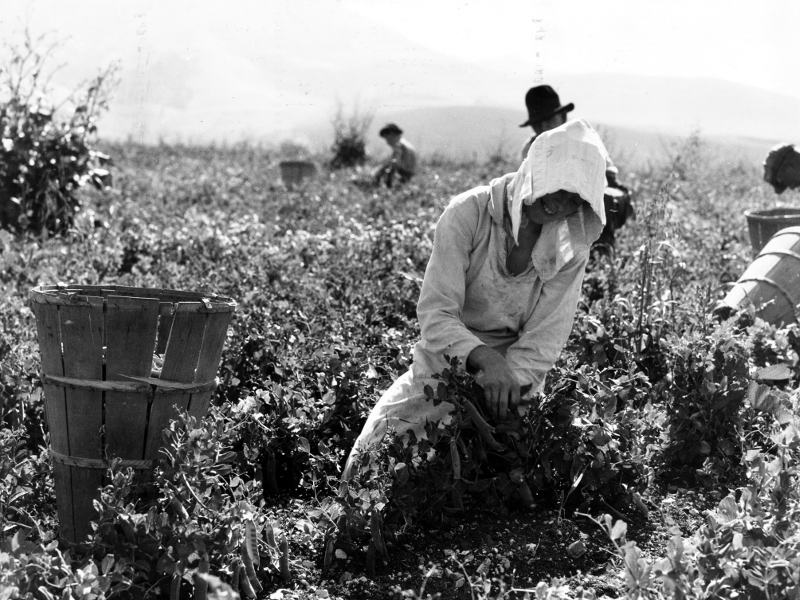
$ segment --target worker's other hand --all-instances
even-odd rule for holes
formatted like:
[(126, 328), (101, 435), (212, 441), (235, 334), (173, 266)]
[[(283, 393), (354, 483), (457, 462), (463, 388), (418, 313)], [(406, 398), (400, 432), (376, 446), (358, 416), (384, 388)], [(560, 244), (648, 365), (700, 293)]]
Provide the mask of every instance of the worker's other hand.
[(503, 420), (507, 417), (509, 409), (517, 406), (520, 402), (520, 387), (505, 359), (500, 353), (486, 346), (479, 346), (472, 351), (468, 357), (467, 364), (473, 370), (478, 370), (474, 380), (483, 388), (486, 408), (490, 415), (496, 419)]

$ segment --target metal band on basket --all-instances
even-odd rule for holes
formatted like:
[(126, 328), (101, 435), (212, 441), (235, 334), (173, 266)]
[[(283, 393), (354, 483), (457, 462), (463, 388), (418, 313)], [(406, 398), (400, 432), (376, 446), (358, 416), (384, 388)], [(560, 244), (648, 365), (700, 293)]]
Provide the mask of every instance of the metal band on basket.
[(182, 392), (191, 393), (214, 390), (218, 384), (218, 378), (205, 382), (189, 383), (172, 381), (149, 377), (122, 376), (132, 381), (102, 380), (74, 378), (44, 374), (40, 375), (43, 384), (65, 387), (82, 388), (103, 391), (128, 392), (146, 392), (154, 388), (156, 393)]
[(71, 456), (60, 453), (50, 448), (50, 455), (54, 461), (64, 465), (84, 468), (101, 469), (105, 470), (114, 462), (123, 467), (131, 467), (135, 469), (150, 469), (153, 465), (153, 460), (115, 459), (111, 461), (103, 459), (97, 459)]

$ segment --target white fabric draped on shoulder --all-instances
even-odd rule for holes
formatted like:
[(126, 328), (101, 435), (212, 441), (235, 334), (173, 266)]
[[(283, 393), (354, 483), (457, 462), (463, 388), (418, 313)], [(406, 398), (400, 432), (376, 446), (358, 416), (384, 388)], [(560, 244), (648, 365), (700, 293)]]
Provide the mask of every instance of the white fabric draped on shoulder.
[(585, 120), (574, 120), (537, 136), (520, 167), (507, 186), (506, 193), (514, 240), (517, 241), (523, 206), (532, 204), (536, 199), (559, 190), (576, 193), (587, 203), (578, 212), (564, 220), (545, 224), (532, 252), (532, 262), (543, 281), (549, 280), (573, 257), (588, 250), (591, 245), (599, 236), (605, 224), (604, 191), (606, 184), (605, 170), (608, 153), (596, 131)]

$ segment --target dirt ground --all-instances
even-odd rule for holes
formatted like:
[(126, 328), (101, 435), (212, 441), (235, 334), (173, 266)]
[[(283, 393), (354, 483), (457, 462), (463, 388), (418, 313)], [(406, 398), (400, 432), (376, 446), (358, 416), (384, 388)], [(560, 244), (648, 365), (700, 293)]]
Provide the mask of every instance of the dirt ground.
[[(598, 598), (618, 598), (624, 595), (620, 560), (607, 534), (589, 516), (600, 520), (602, 512), (586, 515), (577, 511), (570, 515), (554, 510), (534, 510), (474, 511), (435, 527), (412, 527), (389, 544), (389, 560), (377, 567), (374, 577), (367, 576), (364, 555), (337, 559), (330, 570), (323, 573), (318, 549), (308, 547), (301, 561), (303, 573), (297, 573), (290, 585), (265, 591), (269, 599), (339, 598), (351, 600), (372, 600), (380, 598), (436, 598), (457, 600), (479, 598), (520, 598), (542, 581), (550, 583), (559, 578), (572, 593), (592, 589)], [(703, 523), (705, 511), (715, 506), (722, 494), (674, 487), (644, 500), (649, 514), (628, 517), (627, 540), (635, 542), (649, 560), (660, 558), (676, 527), (687, 538)]]

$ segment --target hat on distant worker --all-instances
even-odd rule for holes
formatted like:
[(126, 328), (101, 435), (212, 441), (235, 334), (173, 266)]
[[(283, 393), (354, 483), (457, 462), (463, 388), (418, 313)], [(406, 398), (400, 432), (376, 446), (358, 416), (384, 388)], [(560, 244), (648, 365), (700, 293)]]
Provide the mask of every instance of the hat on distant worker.
[(403, 131), (401, 130), (399, 126), (394, 123), (389, 123), (381, 128), (379, 132), (379, 136), (383, 137), (389, 134), (397, 134), (402, 135)]
[(525, 102), (528, 112), (528, 120), (520, 125), (520, 127), (529, 126), (553, 117), (557, 114), (570, 111), (574, 109), (574, 104), (570, 103), (562, 106), (558, 95), (552, 87), (548, 85), (539, 85), (529, 89), (525, 96)]

